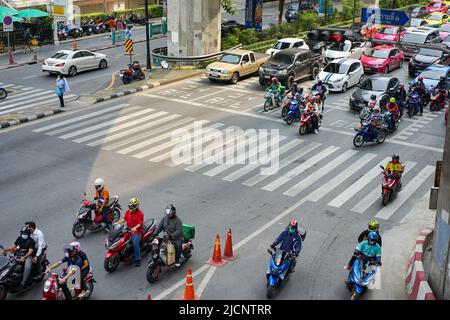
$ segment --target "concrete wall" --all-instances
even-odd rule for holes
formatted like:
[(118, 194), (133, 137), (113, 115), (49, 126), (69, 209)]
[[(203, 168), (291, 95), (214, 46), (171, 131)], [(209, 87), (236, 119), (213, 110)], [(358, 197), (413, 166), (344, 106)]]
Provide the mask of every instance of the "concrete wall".
[(221, 22), (220, 9), (220, 0), (168, 0), (167, 4), (168, 18), (168, 54), (172, 56), (194, 56), (210, 54), (220, 51), (221, 46), (220, 39), (220, 26)]

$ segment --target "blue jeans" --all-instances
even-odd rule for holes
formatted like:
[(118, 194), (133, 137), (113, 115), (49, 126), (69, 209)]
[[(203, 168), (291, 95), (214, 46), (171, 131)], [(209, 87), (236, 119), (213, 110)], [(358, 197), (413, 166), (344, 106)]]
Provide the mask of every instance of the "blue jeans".
[(141, 262), (141, 258), (140, 245), (141, 235), (139, 234), (135, 234), (131, 236), (131, 239), (133, 244), (135, 259), (135, 263), (139, 263)]

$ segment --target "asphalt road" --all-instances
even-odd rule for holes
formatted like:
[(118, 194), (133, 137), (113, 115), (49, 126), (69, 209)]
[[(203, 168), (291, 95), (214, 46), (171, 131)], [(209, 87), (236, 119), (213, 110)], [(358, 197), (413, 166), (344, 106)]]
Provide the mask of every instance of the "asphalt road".
[[(173, 299), (181, 297), (187, 267), (193, 267), (196, 290), (204, 299), (265, 299), (265, 274), (269, 257), (266, 249), (291, 218), (296, 218), (307, 230), (307, 237), (295, 272), (276, 299), (348, 299), (349, 295), (343, 284), (347, 273), (343, 268), (353, 251), (357, 236), (366, 226), (368, 220), (374, 216), (380, 219), (383, 233), (399, 226), (413, 207), (432, 186), (435, 161), (440, 158), (444, 139), (443, 114), (426, 112), (422, 118), (405, 119), (397, 132), (381, 145), (366, 145), (358, 150), (353, 147), (354, 126), (358, 121), (357, 114), (348, 110), (348, 98), (354, 88), (343, 94), (329, 94), (325, 108), (324, 121), (318, 135), (298, 136), (298, 125), (288, 126), (282, 121), (278, 110), (267, 114), (262, 111), (264, 92), (253, 77), (236, 85), (213, 84), (203, 78), (197, 78), (109, 101), (77, 112), (64, 114), (0, 132), (0, 180), (2, 212), (0, 244), (7, 245), (17, 237), (20, 226), (27, 220), (33, 219), (44, 232), (49, 245), (48, 256), (51, 261), (61, 258), (63, 245), (72, 241), (71, 228), (84, 191), (93, 196), (93, 180), (100, 176), (104, 178), (111, 194), (120, 196), (122, 206), (131, 195), (138, 195), (146, 218), (161, 218), (167, 204), (173, 203), (184, 223), (196, 225), (193, 259), (178, 271), (165, 273), (157, 283), (151, 285), (145, 280), (146, 264), (138, 268), (123, 263), (115, 273), (109, 274), (103, 269), (104, 233), (88, 234), (80, 241), (83, 249), (88, 253), (97, 282), (92, 299), (144, 299), (149, 292), (154, 299)], [(244, 164), (193, 166), (189, 164), (172, 165), (170, 155), (176, 141), (171, 140), (172, 131), (176, 128), (191, 130), (195, 120), (207, 121), (204, 125), (224, 131), (234, 125), (245, 130), (278, 129), (281, 137), (279, 170), (272, 176), (261, 175), (258, 167), (248, 167)], [(381, 179), (377, 165), (396, 152), (406, 166), (402, 192), (387, 206), (383, 208), (379, 194)], [(223, 250), (227, 228), (232, 228), (233, 241), (238, 258), (221, 268), (210, 268), (205, 263), (212, 255), (215, 235), (220, 233)], [(16, 299), (40, 299), (43, 285), (39, 285), (23, 295), (9, 297)], [(391, 72), (406, 81), (405, 69)]]

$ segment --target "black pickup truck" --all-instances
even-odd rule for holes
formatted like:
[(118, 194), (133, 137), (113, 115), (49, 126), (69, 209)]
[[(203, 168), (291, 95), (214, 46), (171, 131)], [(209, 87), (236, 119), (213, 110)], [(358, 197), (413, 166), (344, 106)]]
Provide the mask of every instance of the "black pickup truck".
[(297, 48), (291, 48), (282, 50), (271, 56), (267, 62), (261, 66), (258, 72), (259, 78), (259, 83), (262, 85), (267, 85), (273, 77), (275, 77), (286, 86), (289, 87), (295, 82), (306, 77), (313, 79), (317, 76), (320, 70), (320, 66), (322, 61), (322, 56), (319, 54), (309, 50)]

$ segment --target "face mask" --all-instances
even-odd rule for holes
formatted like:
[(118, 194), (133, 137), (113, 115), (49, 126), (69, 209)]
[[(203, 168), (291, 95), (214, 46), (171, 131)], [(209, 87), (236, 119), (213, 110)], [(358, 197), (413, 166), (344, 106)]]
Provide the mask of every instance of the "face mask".
[(22, 239), (26, 240), (27, 238), (28, 240), (28, 235), (21, 234), (23, 235), (21, 235)]
[(295, 229), (290, 227), (289, 230), (289, 234), (291, 234), (291, 235), (295, 233)]
[(69, 257), (69, 253), (65, 253), (65, 255), (68, 259)]

